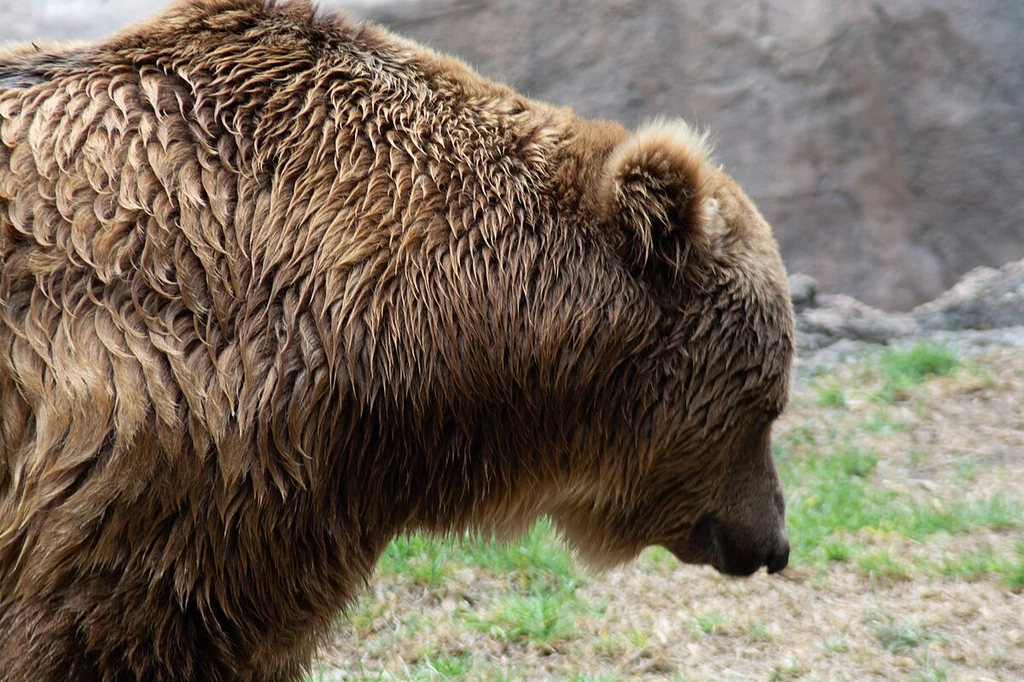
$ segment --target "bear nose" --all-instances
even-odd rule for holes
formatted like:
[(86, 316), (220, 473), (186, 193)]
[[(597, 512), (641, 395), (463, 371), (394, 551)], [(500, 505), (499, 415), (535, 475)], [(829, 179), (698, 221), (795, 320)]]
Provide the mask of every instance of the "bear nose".
[(784, 569), (788, 564), (790, 549), (788, 542), (785, 542), (781, 548), (769, 553), (765, 563), (768, 574), (774, 574)]

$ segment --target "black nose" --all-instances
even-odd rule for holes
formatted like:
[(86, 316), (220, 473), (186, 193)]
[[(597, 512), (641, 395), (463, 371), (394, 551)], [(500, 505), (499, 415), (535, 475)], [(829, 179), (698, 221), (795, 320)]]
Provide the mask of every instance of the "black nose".
[(766, 561), (767, 571), (770, 575), (776, 573), (784, 569), (788, 564), (790, 549), (788, 543), (780, 549), (769, 554)]

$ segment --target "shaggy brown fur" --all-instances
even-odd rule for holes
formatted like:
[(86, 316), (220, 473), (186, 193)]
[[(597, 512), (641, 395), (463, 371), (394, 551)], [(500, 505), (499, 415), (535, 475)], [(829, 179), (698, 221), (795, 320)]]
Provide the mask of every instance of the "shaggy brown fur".
[(786, 565), (783, 505), (768, 445), (771, 420), (785, 404), (793, 343), (785, 276), (770, 229), (736, 185), (708, 161), (702, 142), (680, 123), (653, 125), (635, 134), (524, 98), (452, 61), (372, 26), (316, 15), (304, 2), (276, 5), (258, 0), (191, 0), (140, 26), (93, 46), (24, 46), (0, 53), (0, 677), (7, 682), (73, 680), (291, 680), (301, 673), (333, 617), (365, 582), (387, 541), (400, 532), (482, 530), (512, 536), (544, 513), (552, 515), (570, 543), (595, 565), (627, 560), (649, 544), (664, 544), (683, 559), (739, 574)]

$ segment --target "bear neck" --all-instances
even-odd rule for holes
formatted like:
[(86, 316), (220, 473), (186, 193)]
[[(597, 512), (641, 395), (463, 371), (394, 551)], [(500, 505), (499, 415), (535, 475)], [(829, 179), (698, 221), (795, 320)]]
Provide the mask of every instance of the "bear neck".
[[(345, 363), (350, 393), (340, 405), (356, 406), (377, 438), (377, 451), (360, 453), (350, 467), (350, 480), (358, 483), (358, 495), (387, 496), (396, 501), (384, 523), (400, 530), (419, 529), (440, 533), (473, 529), (509, 538), (529, 527), (533, 520), (575, 498), (597, 478), (618, 479), (625, 492), (634, 473), (623, 471), (623, 459), (639, 463), (631, 454), (642, 447), (632, 434), (617, 433), (605, 427), (621, 422), (622, 405), (602, 399), (632, 385), (651, 345), (659, 315), (629, 277), (608, 278), (608, 272), (623, 272), (608, 262), (611, 257), (589, 188), (596, 183), (606, 156), (624, 133), (617, 125), (575, 120), (573, 134), (558, 139), (529, 183), (508, 182), (501, 187), (502, 202), (518, 202), (485, 215), (468, 227), (458, 224), (464, 206), (449, 204), (445, 241), (426, 261), (415, 259), (384, 281), (376, 280), (361, 312), (347, 314), (342, 337), (360, 341), (334, 351)], [(469, 203), (487, 187), (463, 186), (456, 196)], [(386, 264), (368, 271), (384, 272), (394, 265), (395, 254), (388, 251)], [(380, 479), (380, 462), (387, 459), (390, 478)]]

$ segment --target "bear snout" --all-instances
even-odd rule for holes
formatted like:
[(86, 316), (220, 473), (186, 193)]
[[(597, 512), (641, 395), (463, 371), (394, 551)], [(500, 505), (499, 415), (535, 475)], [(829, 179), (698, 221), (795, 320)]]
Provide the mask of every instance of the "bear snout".
[(767, 567), (767, 572), (770, 574), (778, 573), (787, 567), (789, 559), (790, 549), (789, 545), (787, 541), (783, 541), (779, 549), (769, 553), (768, 557), (765, 563)]
[(778, 573), (787, 567), (789, 559), (790, 549), (785, 530), (775, 533), (757, 532), (753, 530), (731, 527), (715, 516), (707, 514), (695, 525), (691, 540), (710, 565), (723, 574), (734, 576), (749, 576), (765, 566), (769, 574)]

